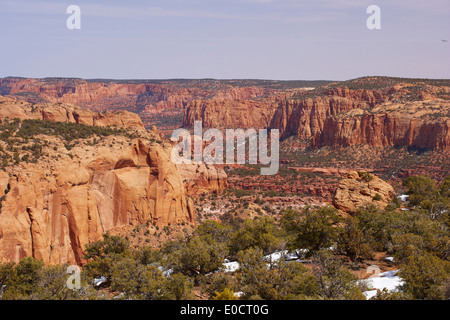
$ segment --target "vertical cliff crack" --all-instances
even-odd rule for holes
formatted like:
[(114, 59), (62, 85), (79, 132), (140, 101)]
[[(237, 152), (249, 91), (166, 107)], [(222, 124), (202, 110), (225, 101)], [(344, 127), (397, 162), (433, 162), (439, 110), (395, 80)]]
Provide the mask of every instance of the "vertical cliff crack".
[(33, 230), (32, 232), (34, 220), (32, 214), (31, 208), (29, 207), (27, 207), (26, 210), (28, 215), (30, 219), (30, 227), (29, 229), (31, 241), (32, 255), (32, 257), (35, 257), (35, 253), (33, 237)]

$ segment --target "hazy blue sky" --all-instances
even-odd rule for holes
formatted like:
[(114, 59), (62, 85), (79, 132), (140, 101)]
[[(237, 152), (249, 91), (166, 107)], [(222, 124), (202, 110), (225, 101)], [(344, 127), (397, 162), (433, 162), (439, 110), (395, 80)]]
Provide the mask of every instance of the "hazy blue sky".
[[(450, 0), (414, 1), (410, 0), (164, 0), (100, 1), (96, 0), (42, 1), (0, 0), (0, 76), (48, 77), (53, 76), (90, 78), (141, 79), (184, 78), (214, 78), (309, 79), (343, 80), (368, 75), (379, 75), (428, 78), (450, 78), (450, 43), (441, 40), (450, 40)], [(67, 8), (71, 3), (81, 7), (81, 30), (70, 30), (66, 28)], [(376, 3), (381, 9), (381, 30), (370, 30), (366, 27), (367, 7)]]

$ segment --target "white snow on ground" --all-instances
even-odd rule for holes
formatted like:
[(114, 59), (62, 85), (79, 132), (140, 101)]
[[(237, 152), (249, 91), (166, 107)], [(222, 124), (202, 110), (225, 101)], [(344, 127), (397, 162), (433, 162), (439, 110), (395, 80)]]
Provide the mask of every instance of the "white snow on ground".
[[(299, 256), (304, 250), (300, 249), (295, 252), (288, 252), (288, 250), (278, 251), (263, 257), (264, 261), (268, 262), (269, 263), (273, 263), (278, 261), (283, 258), (287, 261), (297, 260), (299, 262), (308, 262), (303, 260), (299, 260)], [(233, 272), (239, 269), (239, 263), (236, 261), (231, 262), (227, 259), (225, 259), (223, 264), (223, 268), (224, 272)]]
[(385, 260), (392, 262), (394, 262), (394, 258), (392, 257), (385, 257)]
[(409, 195), (403, 194), (397, 197), (398, 198), (403, 202), (406, 202), (408, 197), (409, 197)]
[(301, 257), (303, 252), (304, 253), (308, 251), (305, 249), (299, 249), (292, 252), (290, 252), (287, 250), (274, 252), (274, 253), (264, 256), (264, 260), (268, 262), (274, 262), (278, 261), (282, 258), (284, 258), (284, 260), (289, 261), (295, 260), (298, 262), (308, 262), (308, 260), (302, 260), (298, 257)]
[(169, 276), (173, 273), (173, 269), (165, 269), (165, 268), (161, 266), (157, 268), (162, 271), (164, 277), (168, 277)]
[(223, 266), (224, 272), (233, 272), (239, 269), (239, 264), (236, 260), (235, 262), (227, 262), (223, 263)]
[(125, 294), (126, 293), (122, 292), (117, 295), (112, 298), (114, 299), (118, 299), (122, 298)]
[(374, 277), (364, 280), (371, 289), (362, 293), (369, 299), (376, 296), (377, 290), (378, 289), (382, 290), (384, 288), (391, 292), (396, 290), (399, 286), (403, 284), (404, 282), (397, 274), (399, 270), (395, 270), (391, 271), (380, 273), (378, 277)]
[[(404, 282), (397, 274), (399, 270), (394, 270), (378, 274), (377, 276), (367, 279), (360, 281), (364, 281), (370, 289), (362, 293), (369, 299), (376, 296), (377, 290), (378, 289), (382, 290), (384, 288), (391, 292), (396, 290), (399, 286), (403, 284)], [(274, 252), (274, 253), (264, 256), (264, 260), (267, 262), (274, 262), (278, 261), (283, 258), (288, 261), (295, 260), (302, 262), (307, 262), (298, 258), (304, 250), (300, 249), (295, 252), (289, 252), (286, 250)], [(227, 259), (225, 259), (223, 265), (223, 272), (234, 272), (240, 268), (238, 261), (230, 261)], [(394, 261), (394, 257), (386, 257), (385, 259), (389, 261)], [(235, 293), (236, 297), (237, 296), (243, 293)], [(297, 256), (296, 252), (299, 254)]]
[(104, 276), (99, 277), (101, 278), (94, 278), (93, 283), (94, 286), (98, 286), (107, 281), (107, 278)]
[(269, 262), (274, 262), (278, 261), (289, 252), (286, 250), (283, 251), (278, 251), (271, 254), (267, 255), (263, 257), (264, 261)]

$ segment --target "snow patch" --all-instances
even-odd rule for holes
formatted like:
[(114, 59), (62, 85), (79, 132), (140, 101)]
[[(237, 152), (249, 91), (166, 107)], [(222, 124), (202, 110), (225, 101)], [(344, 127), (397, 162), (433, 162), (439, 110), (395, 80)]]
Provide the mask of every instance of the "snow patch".
[(231, 262), (230, 263), (227, 259), (228, 262), (223, 263), (223, 266), (224, 272), (234, 272), (239, 269), (240, 265), (239, 264), (237, 261)]
[(388, 272), (381, 273), (376, 277), (374, 277), (364, 280), (371, 289), (362, 293), (367, 297), (367, 300), (377, 295), (377, 289), (382, 290), (385, 288), (390, 292), (395, 292), (398, 288), (400, 286), (404, 284), (403, 279), (397, 276), (398, 270), (386, 271)]
[(165, 269), (165, 268), (161, 266), (157, 268), (162, 271), (164, 277), (168, 277), (173, 274), (173, 269)]
[[(278, 251), (268, 255), (264, 256), (263, 259), (265, 261), (269, 264), (274, 263), (283, 259), (286, 261), (292, 261), (294, 260), (300, 262), (306, 262), (308, 261), (298, 259), (304, 251), (305, 252), (307, 251), (303, 249), (300, 249), (293, 252), (288, 252), (288, 250)], [(237, 261), (229, 261), (228, 259), (224, 259), (223, 268), (222, 268), (224, 272), (234, 272), (239, 269), (240, 265)]]
[(104, 276), (99, 277), (101, 278), (94, 278), (93, 283), (94, 286), (96, 287), (101, 285), (101, 284), (106, 282), (107, 280), (108, 279)]

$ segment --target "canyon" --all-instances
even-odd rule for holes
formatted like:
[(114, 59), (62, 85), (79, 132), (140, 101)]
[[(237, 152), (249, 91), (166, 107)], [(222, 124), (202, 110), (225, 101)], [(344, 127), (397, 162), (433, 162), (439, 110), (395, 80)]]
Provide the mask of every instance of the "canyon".
[(92, 126), (116, 126), (128, 128), (144, 128), (143, 124), (140, 118), (137, 114), (125, 110), (113, 111), (95, 112), (90, 110), (81, 108), (75, 105), (58, 103), (59, 104), (47, 103), (42, 103), (36, 104), (0, 96), (0, 119), (20, 119), (18, 120), (30, 119), (45, 120), (55, 122), (73, 123)]
[(208, 100), (193, 102), (187, 106), (183, 122), (183, 127), (192, 127), (195, 121), (201, 120), (204, 127), (212, 127), (216, 125), (234, 128), (262, 128), (279, 129), (281, 138), (294, 136), (301, 140), (303, 148), (317, 148), (328, 146), (337, 148), (365, 144), (374, 147), (391, 147), (404, 146), (425, 149), (450, 150), (450, 84), (436, 85), (426, 82), (402, 83), (400, 79), (398, 83), (375, 89), (351, 88), (352, 83), (346, 84), (338, 83), (303, 92), (299, 92), (288, 98), (281, 101), (266, 101), (246, 100), (227, 102)]
[(0, 79), (0, 95), (34, 104), (52, 103), (76, 105), (82, 109), (98, 112), (122, 110), (138, 114), (143, 126), (147, 128), (156, 125), (160, 132), (167, 134), (179, 127), (191, 128), (195, 121), (202, 121), (204, 128), (264, 128), (279, 129), (282, 140), (295, 135), (301, 142), (301, 148), (340, 147), (367, 144), (373, 147), (395, 147), (404, 146), (422, 149), (448, 150), (450, 146), (450, 84), (448, 80), (439, 80), (375, 77), (365, 77), (342, 82), (319, 81), (219, 80), (210, 79), (188, 80), (179, 79), (169, 80), (125, 80), (49, 78), (37, 79), (9, 77)]
[[(0, 173), (1, 206), (0, 217), (0, 262), (19, 262), (22, 257), (31, 256), (48, 264), (84, 264), (83, 253), (86, 244), (99, 240), (107, 232), (120, 232), (121, 229), (147, 223), (156, 228), (173, 225), (185, 224), (194, 227), (196, 223), (195, 209), (189, 193), (216, 192), (226, 187), (226, 174), (220, 169), (199, 164), (181, 168), (171, 162), (170, 156), (173, 145), (169, 140), (164, 140), (156, 129), (146, 130), (137, 115), (127, 111), (107, 112), (98, 113), (64, 104), (35, 104), (2, 97), (0, 101), (0, 118), (4, 127), (0, 143), (3, 157), (10, 159), (13, 153), (17, 155), (15, 164), (6, 166)], [(50, 134), (56, 130), (65, 130), (64, 123), (79, 125), (77, 134), (91, 126), (102, 127), (118, 127), (117, 131), (107, 136), (93, 134), (84, 139), (77, 136), (70, 143), (57, 134)], [(34, 146), (39, 145), (40, 155), (36, 161), (29, 161), (29, 138), (23, 136), (20, 130), (27, 120), (37, 120), (36, 128), (47, 128), (49, 134), (29, 134)], [(8, 131), (9, 125), (16, 126), (13, 134)], [(54, 128), (48, 123), (55, 123)]]
[(50, 78), (36, 79), (13, 77), (0, 78), (0, 95), (32, 103), (63, 103), (70, 104), (94, 111), (108, 111), (125, 110), (139, 114), (145, 127), (149, 128), (156, 124), (161, 132), (169, 131), (181, 125), (184, 109), (188, 104), (195, 100), (211, 99), (217, 101), (229, 101), (276, 96), (280, 98), (289, 96), (306, 87), (327, 82), (303, 81), (274, 81), (252, 80), (221, 80), (209, 79), (187, 80), (182, 79), (164, 80), (119, 80), (97, 79), (88, 80), (75, 78)]
[[(5, 163), (0, 174), (0, 262), (17, 262), (25, 256), (32, 256), (50, 264), (84, 264), (83, 251), (86, 244), (99, 240), (106, 231), (130, 236), (134, 229), (146, 224), (151, 232), (144, 240), (150, 240), (156, 245), (169, 236), (169, 228), (185, 232), (202, 220), (212, 218), (219, 220), (220, 216), (231, 212), (240, 218), (262, 214), (278, 214), (281, 210), (312, 205), (333, 205), (346, 214), (355, 214), (357, 208), (365, 203), (372, 203), (383, 209), (401, 189), (400, 179), (416, 174), (428, 174), (440, 182), (449, 174), (450, 130), (450, 82), (445, 80), (403, 79), (380, 77), (368, 77), (341, 82), (276, 81), (252, 80), (91, 80), (58, 78), (32, 79), (9, 77), (0, 79), (1, 160)], [(280, 130), (280, 170), (276, 175), (261, 177), (258, 166), (237, 165), (173, 164), (169, 158), (175, 142), (166, 138), (174, 128), (192, 128), (195, 121), (202, 121), (203, 128), (267, 128)], [(29, 136), (20, 133), (21, 127), (32, 119), (39, 128), (56, 131), (48, 123), (74, 125), (90, 134), (77, 136), (77, 131), (69, 142), (63, 135), (38, 132)], [(363, 172), (374, 176), (371, 181), (364, 181)], [(90, 127), (105, 128), (113, 131), (92, 131)]]

